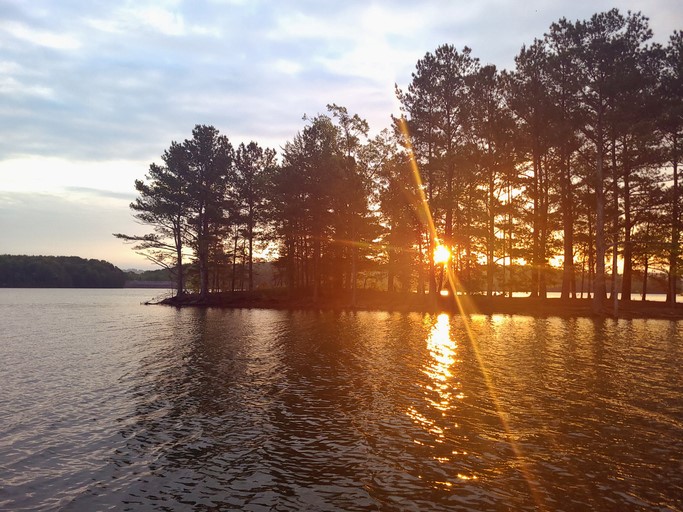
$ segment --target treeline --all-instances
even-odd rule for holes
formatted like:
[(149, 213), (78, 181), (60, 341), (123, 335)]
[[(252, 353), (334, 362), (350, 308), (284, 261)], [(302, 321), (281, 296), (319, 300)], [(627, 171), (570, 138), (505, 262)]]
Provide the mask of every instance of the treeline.
[[(345, 290), (354, 295), (362, 271), (383, 270), (389, 290), (438, 293), (447, 274), (454, 276), (458, 292), (510, 293), (528, 290), (532, 296), (545, 296), (551, 267), (562, 266), (562, 297), (593, 292), (596, 308), (601, 307), (609, 289), (630, 301), (634, 273), (641, 274), (646, 292), (648, 273), (668, 273), (668, 297), (675, 300), (680, 264), (680, 198), (679, 167), (683, 118), (683, 33), (676, 30), (665, 47), (653, 42), (647, 18), (638, 13), (621, 14), (616, 8), (583, 21), (558, 20), (543, 37), (520, 49), (513, 70), (498, 70), (494, 65), (482, 65), (469, 49), (443, 45), (419, 60), (407, 89), (396, 88), (402, 112), (392, 119), (392, 127), (369, 139), (367, 121), (339, 106), (329, 104), (327, 113), (308, 118), (302, 130), (286, 143), (280, 156), (254, 142), (236, 148), (212, 126), (196, 126), (190, 139), (172, 144), (162, 157), (163, 165), (152, 164), (145, 180), (135, 181), (139, 197), (131, 206), (139, 220), (154, 227), (144, 238), (119, 235), (155, 261), (174, 269), (182, 292), (184, 259), (194, 260), (198, 288), (204, 297), (213, 289), (235, 289), (241, 267), (243, 287), (252, 289), (254, 249), (275, 246), (282, 285), (308, 291), (316, 298), (323, 290)], [(445, 265), (435, 264), (432, 255), (438, 243), (449, 247), (454, 257)]]
[(79, 257), (7, 255), (0, 255), (0, 287), (20, 288), (25, 287), (56, 288), (119, 288), (123, 287), (126, 277), (124, 272), (110, 263), (102, 260), (84, 259)]
[(137, 281), (152, 282), (169, 282), (173, 280), (173, 274), (167, 269), (156, 269), (158, 270), (135, 271), (126, 271), (125, 273), (127, 281), (133, 282)]

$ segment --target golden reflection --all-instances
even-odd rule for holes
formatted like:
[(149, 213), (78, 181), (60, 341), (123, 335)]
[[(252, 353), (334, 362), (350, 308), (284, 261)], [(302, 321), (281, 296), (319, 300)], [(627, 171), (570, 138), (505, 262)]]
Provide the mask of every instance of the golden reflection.
[[(466, 337), (472, 348), (476, 359), (484, 377), (488, 389), (503, 427), (509, 438), (513, 437), (510, 426), (501, 408), (494, 385), (482, 358), (477, 341), (470, 324), (470, 318), (466, 311), (473, 311), (472, 304), (470, 304), (466, 295), (461, 295), (455, 291), (462, 289), (451, 267), (446, 264), (445, 269), (450, 289), (454, 291), (453, 297), (461, 318)], [(421, 213), (425, 221), (431, 240), (437, 240), (437, 234), (433, 218), (426, 197), (417, 162), (412, 146), (408, 125), (405, 118), (401, 117), (399, 121), (399, 127), (402, 133), (409, 158), (412, 173), (419, 196)], [(514, 440), (510, 438), (510, 446), (519, 462), (530, 491), (539, 510), (545, 510), (535, 478), (528, 467), (520, 447)]]
[[(448, 414), (453, 408), (453, 401), (464, 398), (464, 394), (456, 389), (457, 383), (454, 383), (453, 367), (457, 361), (457, 343), (451, 336), (451, 317), (447, 314), (441, 314), (437, 316), (425, 315), (424, 320), (425, 326), (429, 328), (426, 343), (430, 358), (421, 371), (429, 378), (423, 385), (425, 399), (429, 407), (425, 414), (421, 413), (414, 407), (410, 407), (407, 411), (407, 415), (426, 432), (430, 435), (433, 446), (417, 440), (413, 441), (420, 446), (430, 446), (435, 449), (432, 459), (442, 464), (450, 464), (453, 460), (453, 455), (464, 454), (465, 452), (452, 451), (446, 452), (434, 448), (445, 443), (447, 438), (447, 430), (460, 427)], [(454, 482), (433, 482), (436, 487), (451, 487)], [(466, 477), (470, 479), (475, 477)]]
[(431, 384), (426, 388), (435, 392), (439, 400), (429, 400), (431, 405), (443, 413), (449, 409), (454, 398), (449, 380), (452, 376), (451, 367), (456, 361), (455, 357), (457, 345), (450, 337), (450, 318), (448, 314), (439, 314), (427, 338), (427, 346), (433, 362), (422, 371), (431, 379)]
[[(421, 414), (414, 408), (410, 407), (407, 412), (408, 416), (425, 430), (431, 434), (435, 437), (436, 442), (443, 442), (444, 436), (444, 430), (440, 427), (433, 421)], [(423, 444), (418, 441), (414, 441), (418, 444)]]

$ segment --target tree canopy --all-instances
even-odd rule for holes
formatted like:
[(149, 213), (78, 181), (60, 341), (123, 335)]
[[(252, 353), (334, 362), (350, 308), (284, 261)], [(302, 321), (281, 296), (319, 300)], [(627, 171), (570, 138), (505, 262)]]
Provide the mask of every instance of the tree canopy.
[[(506, 294), (522, 291), (541, 298), (554, 286), (565, 297), (592, 296), (596, 310), (603, 308), (608, 293), (630, 301), (635, 279), (644, 290), (651, 271), (667, 276), (669, 301), (677, 295), (680, 263), (680, 163), (683, 125), (683, 34), (675, 31), (666, 46), (655, 44), (645, 15), (613, 9), (580, 21), (557, 20), (544, 35), (519, 49), (513, 70), (482, 64), (471, 49), (445, 44), (419, 58), (408, 86), (395, 88), (401, 109), (389, 128), (372, 137), (366, 120), (342, 106), (329, 104), (325, 113), (304, 117), (304, 127), (283, 146), (281, 154), (252, 142), (235, 146), (214, 127), (198, 125), (183, 143), (174, 142), (162, 155), (163, 165), (152, 164), (145, 179), (134, 183), (140, 196), (131, 206), (136, 218), (152, 230), (142, 238), (118, 235), (155, 261), (176, 269), (179, 292), (194, 286), (204, 297), (212, 290), (253, 289), (253, 259), (271, 255), (277, 268), (274, 285), (317, 299), (323, 293), (347, 294), (353, 303), (357, 287), (435, 294), (446, 288), (455, 293)], [(438, 244), (447, 247), (452, 257), (435, 263), (433, 253)], [(182, 262), (189, 262), (187, 277)]]
[(126, 279), (125, 273), (110, 263), (102, 260), (86, 259), (73, 256), (37, 256), (15, 255), (0, 255), (0, 287), (18, 288), (23, 287), (58, 288), (122, 288)]

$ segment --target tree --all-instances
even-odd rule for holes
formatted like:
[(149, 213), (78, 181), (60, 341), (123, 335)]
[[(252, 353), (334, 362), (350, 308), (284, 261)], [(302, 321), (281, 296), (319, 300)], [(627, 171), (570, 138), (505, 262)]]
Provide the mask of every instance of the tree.
[(145, 180), (135, 180), (135, 188), (139, 195), (130, 205), (136, 219), (142, 224), (152, 226), (154, 232), (140, 236), (134, 236), (122, 234), (114, 234), (117, 238), (136, 244), (133, 248), (151, 261), (165, 268), (173, 268), (176, 280), (176, 293), (181, 296), (184, 290), (183, 251), (187, 235), (187, 216), (191, 205), (188, 193), (190, 186), (190, 174), (185, 147), (173, 141), (162, 157), (165, 165), (151, 164)]
[[(486, 214), (485, 234), (486, 274), (486, 290), (488, 297), (493, 294), (496, 267), (499, 229), (497, 220), (502, 220), (502, 203), (500, 199), (501, 194), (506, 195), (504, 178), (515, 165), (513, 155), (512, 140), (515, 124), (510, 112), (506, 107), (502, 92), (501, 79), (495, 66), (489, 65), (481, 68), (473, 78), (471, 98), (472, 110), (471, 141), (473, 145), (472, 155), (475, 160), (485, 191), (484, 203)], [(501, 247), (503, 253), (506, 247)]]
[[(474, 198), (471, 189), (468, 194), (467, 185), (474, 183), (468, 173), (472, 171), (465, 156), (471, 111), (469, 99), (472, 77), (479, 68), (479, 60), (471, 56), (471, 50), (466, 47), (460, 53), (451, 45), (441, 45), (433, 54), (428, 52), (417, 64), (407, 91), (397, 90), (397, 96), (405, 116), (416, 161), (421, 170), (431, 217), (443, 228), (444, 242), (452, 248), (456, 245), (454, 239), (459, 239), (466, 254), (465, 263), (468, 273), (472, 258), (472, 248), (470, 244), (470, 217), (475, 208), (465, 202)], [(428, 230), (429, 264), (429, 294), (436, 293), (435, 271), (432, 256), (436, 243), (436, 234)]]
[(663, 101), (662, 114), (660, 118), (660, 129), (663, 135), (665, 160), (671, 165), (671, 228), (671, 233), (669, 263), (669, 278), (667, 294), (667, 300), (675, 305), (677, 292), (677, 281), (679, 274), (681, 215), (681, 200), (679, 168), (683, 146), (682, 142), (683, 136), (683, 31), (675, 31), (670, 38), (665, 55), (663, 72), (661, 77), (659, 94)]
[(421, 226), (428, 223), (420, 223), (421, 206), (419, 195), (415, 189), (409, 158), (401, 149), (395, 133), (385, 129), (365, 146), (363, 159), (370, 170), (375, 188), (375, 199), (379, 216), (379, 221), (383, 229), (381, 236), (383, 255), (386, 259), (387, 279), (387, 291), (392, 292), (397, 290), (396, 280), (400, 283), (400, 291), (406, 293), (411, 289), (411, 277), (418, 260), (417, 256), (422, 230)]
[(519, 137), (517, 141), (517, 152), (521, 155), (528, 185), (524, 188), (531, 207), (531, 297), (546, 296), (545, 273), (548, 259), (547, 246), (549, 235), (548, 223), (550, 179), (547, 165), (551, 142), (548, 127), (551, 121), (551, 105), (548, 82), (548, 55), (542, 41), (536, 40), (531, 46), (522, 48), (516, 59), (516, 71), (507, 76), (506, 90), (508, 103), (520, 123)]
[(210, 285), (209, 274), (210, 250), (219, 233), (221, 226), (225, 224), (227, 208), (227, 194), (234, 172), (233, 166), (234, 151), (227, 137), (220, 134), (214, 126), (196, 125), (192, 133), (192, 139), (186, 139), (183, 145), (186, 152), (190, 178), (189, 195), (189, 215), (188, 228), (198, 263), (200, 282), (200, 298), (207, 299)]
[[(596, 272), (593, 302), (593, 309), (598, 312), (602, 310), (606, 296), (605, 263), (607, 240), (605, 231), (606, 209), (605, 189), (610, 130), (610, 121), (615, 121), (615, 113), (619, 103), (619, 93), (623, 87), (621, 71), (622, 62), (620, 58), (629, 47), (640, 47), (651, 37), (646, 18), (639, 14), (630, 13), (625, 18), (616, 8), (606, 12), (593, 15), (589, 21), (577, 22), (570, 30), (575, 43), (575, 54), (577, 58), (577, 72), (580, 85), (579, 94), (581, 102), (579, 115), (582, 134), (593, 144), (595, 157), (593, 186), (595, 191), (595, 205), (596, 217), (595, 234), (596, 256)], [(614, 209), (618, 208), (616, 188), (612, 200)], [(614, 239), (612, 243), (615, 248), (618, 240)], [(616, 180), (616, 168), (612, 179)]]
[(549, 32), (544, 39), (548, 54), (547, 62), (549, 95), (551, 109), (550, 120), (552, 149), (550, 156), (551, 173), (556, 179), (558, 186), (562, 227), (563, 267), (561, 293), (561, 298), (569, 298), (571, 294), (576, 295), (576, 281), (574, 260), (575, 198), (575, 181), (578, 181), (577, 170), (577, 153), (580, 148), (579, 127), (577, 121), (578, 97), (578, 84), (576, 80), (576, 60), (572, 34), (572, 25), (564, 18), (552, 24)]
[(275, 166), (275, 151), (267, 148), (263, 149), (257, 143), (252, 141), (248, 145), (240, 144), (235, 155), (235, 170), (233, 194), (240, 217), (245, 226), (247, 244), (248, 274), (248, 291), (254, 290), (253, 264), (254, 245), (257, 235), (257, 229), (265, 222), (266, 216), (267, 190), (267, 181), (272, 177), (272, 173)]
[(323, 279), (325, 275), (323, 253), (329, 246), (334, 210), (332, 206), (332, 196), (339, 176), (341, 167), (338, 131), (328, 116), (320, 115), (310, 120), (310, 124), (285, 145), (282, 165), (276, 178), (275, 205), (278, 227), (284, 244), (291, 290), (296, 284), (312, 288), (313, 300), (318, 300)]
[(357, 292), (358, 256), (361, 239), (360, 233), (363, 221), (367, 220), (369, 184), (367, 177), (363, 172), (362, 162), (359, 161), (362, 150), (361, 137), (367, 137), (369, 127), (367, 121), (361, 118), (358, 114), (350, 115), (345, 107), (330, 103), (326, 108), (339, 123), (340, 148), (343, 152), (341, 163), (340, 189), (336, 191), (336, 199), (342, 203), (338, 207), (338, 212), (345, 221), (341, 225), (349, 227), (349, 236), (351, 256), (351, 269), (350, 276), (352, 296), (351, 303), (355, 307)]

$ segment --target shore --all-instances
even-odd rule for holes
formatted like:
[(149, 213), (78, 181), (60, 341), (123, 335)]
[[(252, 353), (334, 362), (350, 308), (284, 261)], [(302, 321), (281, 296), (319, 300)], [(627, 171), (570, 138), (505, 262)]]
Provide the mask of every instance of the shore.
[[(173, 297), (162, 300), (157, 303), (179, 307), (257, 308), (264, 309), (359, 311), (368, 311), (448, 313), (521, 315), (539, 317), (614, 317), (614, 302), (606, 300), (604, 310), (598, 313), (593, 311), (591, 299), (530, 298), (475, 295), (463, 295), (456, 297), (431, 297), (427, 295), (392, 293), (362, 290), (358, 292), (355, 305), (348, 294), (329, 296), (323, 295), (316, 300), (309, 296), (288, 296), (285, 290), (268, 290), (252, 292), (228, 292), (212, 294), (205, 300), (194, 294), (187, 294), (181, 297)], [(683, 304), (672, 305), (657, 301), (635, 301), (619, 302), (616, 317), (623, 318), (683, 319)]]

